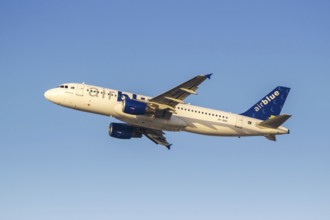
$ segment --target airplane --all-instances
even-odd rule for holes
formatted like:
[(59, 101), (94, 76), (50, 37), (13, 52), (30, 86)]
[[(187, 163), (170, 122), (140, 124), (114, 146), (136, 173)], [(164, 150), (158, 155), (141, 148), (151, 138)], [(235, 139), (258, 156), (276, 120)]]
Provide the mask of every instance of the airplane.
[(55, 88), (46, 91), (44, 95), (46, 99), (58, 105), (76, 110), (113, 117), (124, 123), (111, 123), (109, 127), (109, 136), (116, 138), (123, 139), (140, 138), (144, 135), (156, 144), (164, 145), (169, 150), (171, 146), (166, 139), (164, 131), (184, 131), (199, 134), (213, 136), (229, 136), (233, 137), (256, 136), (263, 136), (272, 141), (276, 141), (276, 135), (289, 134), (289, 129), (282, 126), (291, 116), (287, 114), (280, 114), (291, 88), (282, 86), (278, 86), (249, 109), (241, 114), (237, 114), (188, 104), (184, 101), (188, 96), (197, 94), (198, 86), (207, 79), (211, 79), (212, 74), (205, 75), (198, 75), (174, 88), (167, 91), (162, 94), (153, 97), (90, 85), (83, 83), (65, 83)]

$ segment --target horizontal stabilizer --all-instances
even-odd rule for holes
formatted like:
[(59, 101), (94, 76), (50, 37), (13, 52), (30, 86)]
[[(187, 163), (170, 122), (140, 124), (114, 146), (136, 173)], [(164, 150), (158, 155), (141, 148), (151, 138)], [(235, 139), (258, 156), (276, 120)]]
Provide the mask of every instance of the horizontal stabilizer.
[(265, 136), (268, 140), (275, 141), (276, 141), (276, 136), (273, 134), (269, 134)]
[(262, 122), (258, 124), (259, 126), (267, 128), (271, 128), (275, 129), (279, 127), (291, 117), (291, 115), (283, 114), (284, 115), (276, 116), (274, 117)]

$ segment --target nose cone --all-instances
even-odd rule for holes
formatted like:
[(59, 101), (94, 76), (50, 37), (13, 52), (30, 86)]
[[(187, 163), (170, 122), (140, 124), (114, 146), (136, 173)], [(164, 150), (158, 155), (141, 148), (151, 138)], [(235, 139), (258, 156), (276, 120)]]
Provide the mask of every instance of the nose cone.
[(44, 97), (48, 100), (52, 99), (51, 98), (51, 90), (47, 90), (44, 94)]
[(60, 100), (60, 91), (57, 90), (59, 89), (54, 88), (56, 89), (52, 89), (48, 90), (44, 93), (44, 97), (48, 100), (54, 103), (58, 104)]

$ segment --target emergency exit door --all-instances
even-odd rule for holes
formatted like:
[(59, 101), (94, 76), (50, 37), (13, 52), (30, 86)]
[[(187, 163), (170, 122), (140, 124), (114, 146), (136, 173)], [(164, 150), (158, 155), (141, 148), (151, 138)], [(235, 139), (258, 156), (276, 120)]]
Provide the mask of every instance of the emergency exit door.
[(85, 95), (84, 94), (84, 92), (85, 84), (77, 84), (77, 86), (76, 95), (81, 96)]

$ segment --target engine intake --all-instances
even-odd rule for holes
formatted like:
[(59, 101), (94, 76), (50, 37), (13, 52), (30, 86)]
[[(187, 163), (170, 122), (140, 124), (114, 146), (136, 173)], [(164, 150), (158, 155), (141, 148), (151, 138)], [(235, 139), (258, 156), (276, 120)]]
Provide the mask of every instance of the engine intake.
[(130, 99), (127, 99), (123, 100), (123, 106), (122, 111), (125, 113), (135, 115), (143, 115), (153, 113), (152, 109), (149, 107), (148, 107), (146, 103), (135, 100)]
[(141, 133), (137, 131), (137, 128), (124, 123), (111, 123), (109, 127), (109, 135), (112, 137), (120, 139), (126, 139), (137, 138), (141, 138), (142, 136), (142, 134)]

